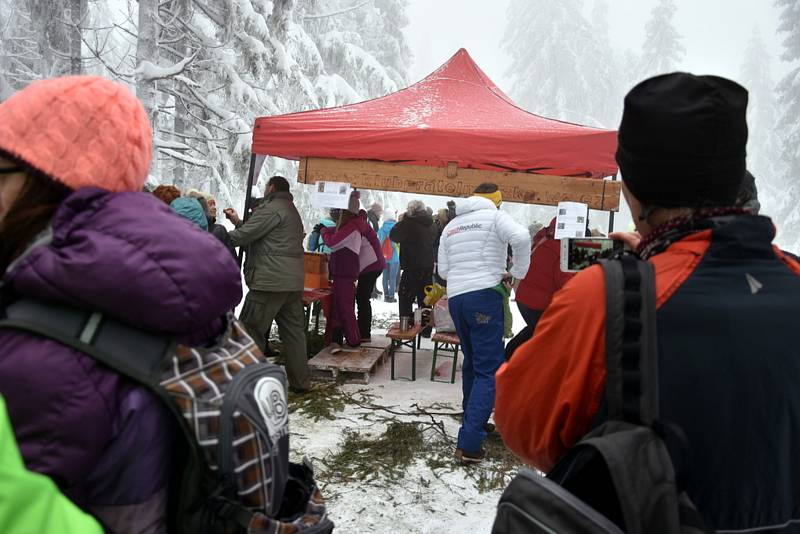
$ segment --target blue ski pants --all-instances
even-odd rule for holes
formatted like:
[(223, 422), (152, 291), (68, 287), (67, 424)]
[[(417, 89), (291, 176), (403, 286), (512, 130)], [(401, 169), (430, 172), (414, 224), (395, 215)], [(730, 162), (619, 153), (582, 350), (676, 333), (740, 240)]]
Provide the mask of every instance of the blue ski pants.
[(478, 452), (487, 435), (484, 428), (494, 408), (495, 394), (495, 373), (504, 361), (504, 345), (503, 341), (504, 315), (502, 296), (492, 288), (467, 293), (450, 298), (448, 304), (461, 344), (464, 360), (462, 370), (462, 381), (464, 418), (458, 436), (458, 448), (470, 452)]

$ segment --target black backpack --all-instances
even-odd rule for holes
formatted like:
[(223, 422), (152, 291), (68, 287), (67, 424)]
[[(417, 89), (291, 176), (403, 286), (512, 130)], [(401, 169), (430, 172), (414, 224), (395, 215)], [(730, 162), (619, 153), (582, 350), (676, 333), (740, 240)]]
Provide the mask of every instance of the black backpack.
[(92, 357), (118, 373), (146, 387), (156, 395), (172, 414), (181, 436), (173, 456), (174, 464), (168, 503), (169, 532), (216, 534), (290, 532), (309, 534), (329, 534), (334, 525), (327, 516), (325, 504), (314, 480), (310, 462), (289, 463), (288, 411), (285, 373), (282, 368), (265, 360), (241, 325), (230, 317), (227, 331), (213, 348), (199, 349), (178, 345), (163, 337), (153, 335), (106, 317), (99, 313), (63, 305), (22, 299), (7, 305), (0, 320), (0, 328), (14, 329), (49, 338)]
[(709, 532), (696, 509), (676, 478), (672, 460), (664, 441), (664, 430), (659, 421), (656, 328), (655, 279), (652, 265), (631, 255), (625, 255), (620, 258), (602, 261), (606, 286), (606, 400), (608, 415), (606, 421), (591, 431), (560, 460), (546, 477), (528, 469), (522, 470), (512, 481), (501, 496), (492, 532), (496, 534), (538, 533), (613, 534), (629, 533), (700, 534)]

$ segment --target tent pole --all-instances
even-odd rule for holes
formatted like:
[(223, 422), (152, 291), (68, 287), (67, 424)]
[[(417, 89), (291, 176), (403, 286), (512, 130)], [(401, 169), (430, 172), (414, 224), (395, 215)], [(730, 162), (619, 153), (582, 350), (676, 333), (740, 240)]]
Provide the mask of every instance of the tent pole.
[[(246, 221), (249, 217), (249, 211), (251, 203), (251, 192), (255, 176), (254, 177), (255, 171), (256, 154), (252, 153), (251, 157), (248, 175), (247, 187), (246, 188), (244, 209), (242, 217), (242, 221)], [(244, 250), (241, 246), (238, 253), (238, 263), (241, 268)]]

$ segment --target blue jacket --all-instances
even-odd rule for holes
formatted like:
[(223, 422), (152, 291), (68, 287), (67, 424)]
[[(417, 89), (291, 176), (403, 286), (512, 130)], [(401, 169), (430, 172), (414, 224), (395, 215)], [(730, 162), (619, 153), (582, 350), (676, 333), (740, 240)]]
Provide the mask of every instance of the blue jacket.
[[(396, 222), (392, 220), (387, 220), (383, 222), (383, 223), (377, 233), (378, 239), (382, 248), (384, 240), (389, 239), (389, 235)], [(398, 244), (393, 243), (394, 252), (393, 256), (385, 262), (388, 264), (392, 264), (399, 263), (400, 259), (399, 257)]]
[[(307, 249), (312, 252), (321, 252), (327, 254), (331, 254), (331, 249), (325, 244), (321, 238), (320, 233), (316, 231), (312, 231), (309, 236), (307, 244)], [(335, 227), (337, 223), (328, 217), (320, 219), (320, 224), (327, 228)]]

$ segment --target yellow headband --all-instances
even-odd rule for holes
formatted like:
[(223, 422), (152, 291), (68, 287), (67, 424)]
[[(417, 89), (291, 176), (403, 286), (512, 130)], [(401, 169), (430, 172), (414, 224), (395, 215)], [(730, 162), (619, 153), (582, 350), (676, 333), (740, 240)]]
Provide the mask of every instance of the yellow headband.
[(490, 200), (494, 203), (497, 208), (499, 208), (502, 202), (502, 194), (499, 189), (492, 193), (474, 193), (474, 195), (486, 198)]

